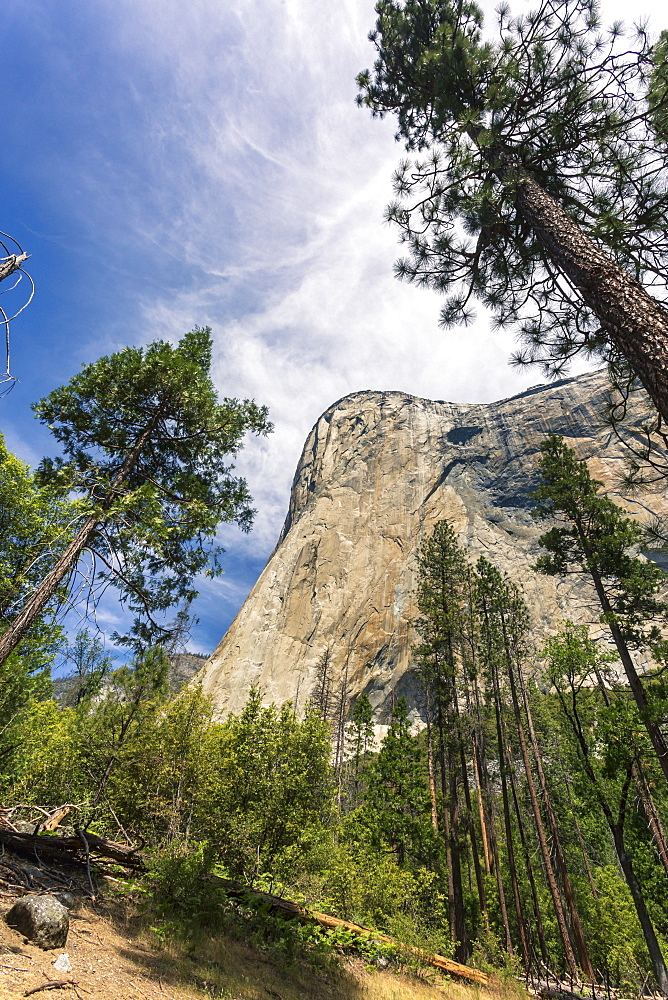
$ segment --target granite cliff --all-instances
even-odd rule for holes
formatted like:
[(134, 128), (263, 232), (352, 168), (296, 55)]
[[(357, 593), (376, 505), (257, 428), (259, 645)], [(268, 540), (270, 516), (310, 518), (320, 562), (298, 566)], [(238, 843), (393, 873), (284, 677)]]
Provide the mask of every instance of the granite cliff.
[(268, 701), (297, 700), (301, 708), (315, 686), (319, 661), (328, 653), (330, 675), (335, 688), (345, 680), (348, 697), (367, 691), (380, 723), (387, 721), (393, 696), (405, 694), (415, 712), (420, 712), (421, 694), (411, 664), (415, 554), (422, 538), (438, 519), (448, 518), (473, 559), (482, 553), (522, 585), (533, 612), (537, 638), (553, 629), (560, 618), (592, 617), (590, 592), (578, 578), (562, 581), (536, 575), (530, 568), (538, 553), (537, 538), (542, 529), (531, 516), (528, 496), (535, 484), (538, 447), (548, 433), (561, 434), (598, 477), (611, 487), (624, 453), (600, 417), (608, 387), (604, 372), (526, 390), (515, 397), (490, 404), (463, 405), (417, 398), (400, 392), (359, 392), (337, 401), (320, 418), (308, 437), (295, 475), (287, 517), (276, 549), (240, 612), (202, 672), (203, 685), (221, 712), (242, 708), (251, 684), (260, 685)]

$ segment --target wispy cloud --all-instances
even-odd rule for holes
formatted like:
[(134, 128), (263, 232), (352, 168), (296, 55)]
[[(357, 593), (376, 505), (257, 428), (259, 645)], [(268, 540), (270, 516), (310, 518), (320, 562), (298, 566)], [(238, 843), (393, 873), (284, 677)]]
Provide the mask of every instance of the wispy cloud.
[[(19, 108), (9, 100), (7, 128), (17, 133), (16, 162), (7, 161), (35, 198), (49, 203), (50, 227), (76, 280), (66, 286), (77, 304), (41, 321), (34, 311), (35, 334), (44, 327), (45, 380), (104, 352), (159, 336), (175, 339), (196, 323), (212, 325), (215, 338), (214, 375), (222, 394), (267, 402), (277, 429), (269, 440), (249, 441), (237, 464), (249, 482), (258, 510), (256, 528), (248, 538), (228, 526), (220, 533), (229, 551), (227, 581), (205, 585), (205, 645), (218, 639), (278, 535), (287, 506), (288, 491), (304, 439), (320, 413), (338, 397), (364, 388), (393, 389), (457, 401), (490, 401), (521, 390), (540, 376), (507, 368), (512, 337), (490, 331), (484, 314), (470, 330), (443, 333), (437, 327), (438, 297), (398, 282), (392, 276), (397, 234), (381, 222), (391, 194), (390, 177), (402, 150), (393, 141), (393, 122), (375, 120), (354, 106), (355, 74), (374, 60), (365, 35), (374, 22), (373, 0), (191, 0), (122, 0), (57, 7), (44, 0), (11, 0), (4, 26), (11, 54), (3, 69), (9, 87), (30, 79), (29, 99)], [(12, 433), (31, 447), (28, 429), (16, 426)]]

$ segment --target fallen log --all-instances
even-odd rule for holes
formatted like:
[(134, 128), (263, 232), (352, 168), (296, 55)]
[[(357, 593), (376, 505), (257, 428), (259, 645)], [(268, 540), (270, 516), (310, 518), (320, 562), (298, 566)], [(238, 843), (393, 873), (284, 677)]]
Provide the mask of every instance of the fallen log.
[[(13, 852), (34, 857), (36, 852), (40, 855), (63, 861), (85, 862), (86, 850), (84, 843), (79, 836), (67, 837), (38, 834), (27, 834), (15, 832), (4, 827), (0, 827), (0, 842)], [(85, 838), (89, 853), (118, 863), (127, 867), (139, 870), (145, 870), (145, 856), (137, 850), (88, 833)]]
[(327, 929), (342, 928), (359, 937), (368, 937), (400, 948), (411, 953), (433, 967), (484, 986), (489, 985), (489, 977), (486, 973), (437, 954), (432, 954), (360, 925), (324, 913), (304, 909), (294, 902), (275, 895), (254, 889), (229, 879), (211, 875), (206, 878), (220, 886), (231, 899), (243, 900), (249, 897), (258, 898), (269, 905), (271, 909), (287, 919), (297, 919), (305, 923), (316, 923)]

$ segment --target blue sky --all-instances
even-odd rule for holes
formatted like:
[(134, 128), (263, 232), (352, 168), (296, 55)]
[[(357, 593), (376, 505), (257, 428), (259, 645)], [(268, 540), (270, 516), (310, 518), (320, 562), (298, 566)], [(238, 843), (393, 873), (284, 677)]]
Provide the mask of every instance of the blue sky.
[[(513, 370), (506, 363), (513, 343), (510, 334), (491, 333), (484, 315), (468, 331), (438, 331), (438, 297), (395, 281), (396, 233), (382, 223), (383, 208), (391, 197), (391, 175), (402, 150), (394, 143), (392, 121), (378, 122), (354, 106), (355, 74), (374, 59), (366, 36), (374, 21), (372, 0), (85, 0), (5, 0), (0, 27), (0, 84), (3, 97), (0, 227), (24, 245), (37, 289), (33, 303), (12, 327), (13, 372), (21, 381), (0, 404), (0, 424), (10, 448), (33, 465), (53, 447), (48, 433), (33, 420), (29, 403), (66, 381), (81, 365), (111, 351), (161, 337), (175, 341), (196, 323), (214, 328), (214, 376), (222, 395), (256, 398), (269, 406), (276, 432), (264, 441), (250, 439), (237, 465), (251, 487), (258, 511), (255, 530), (247, 537), (229, 525), (220, 533), (227, 550), (225, 577), (203, 585), (191, 648), (209, 653), (219, 641), (276, 542), (287, 507), (290, 484), (305, 436), (322, 411), (342, 395), (363, 389), (397, 389), (432, 398), (475, 402), (503, 398), (541, 380), (538, 372)], [(633, 16), (649, 16), (656, 31), (665, 26), (657, 1), (634, 4)], [(602, 5), (606, 20), (628, 15), (628, 4), (610, 0)], [(100, 624), (113, 630), (115, 613), (112, 606), (103, 608)]]

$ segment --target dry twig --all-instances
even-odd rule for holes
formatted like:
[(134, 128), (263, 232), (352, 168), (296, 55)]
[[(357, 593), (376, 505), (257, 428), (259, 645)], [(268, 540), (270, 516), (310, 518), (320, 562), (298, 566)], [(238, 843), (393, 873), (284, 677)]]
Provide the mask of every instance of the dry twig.
[(77, 981), (70, 979), (64, 980), (50, 980), (45, 983), (24, 992), (23, 996), (26, 997), (41, 991), (60, 989), (70, 986), (76, 988), (78, 985)]

